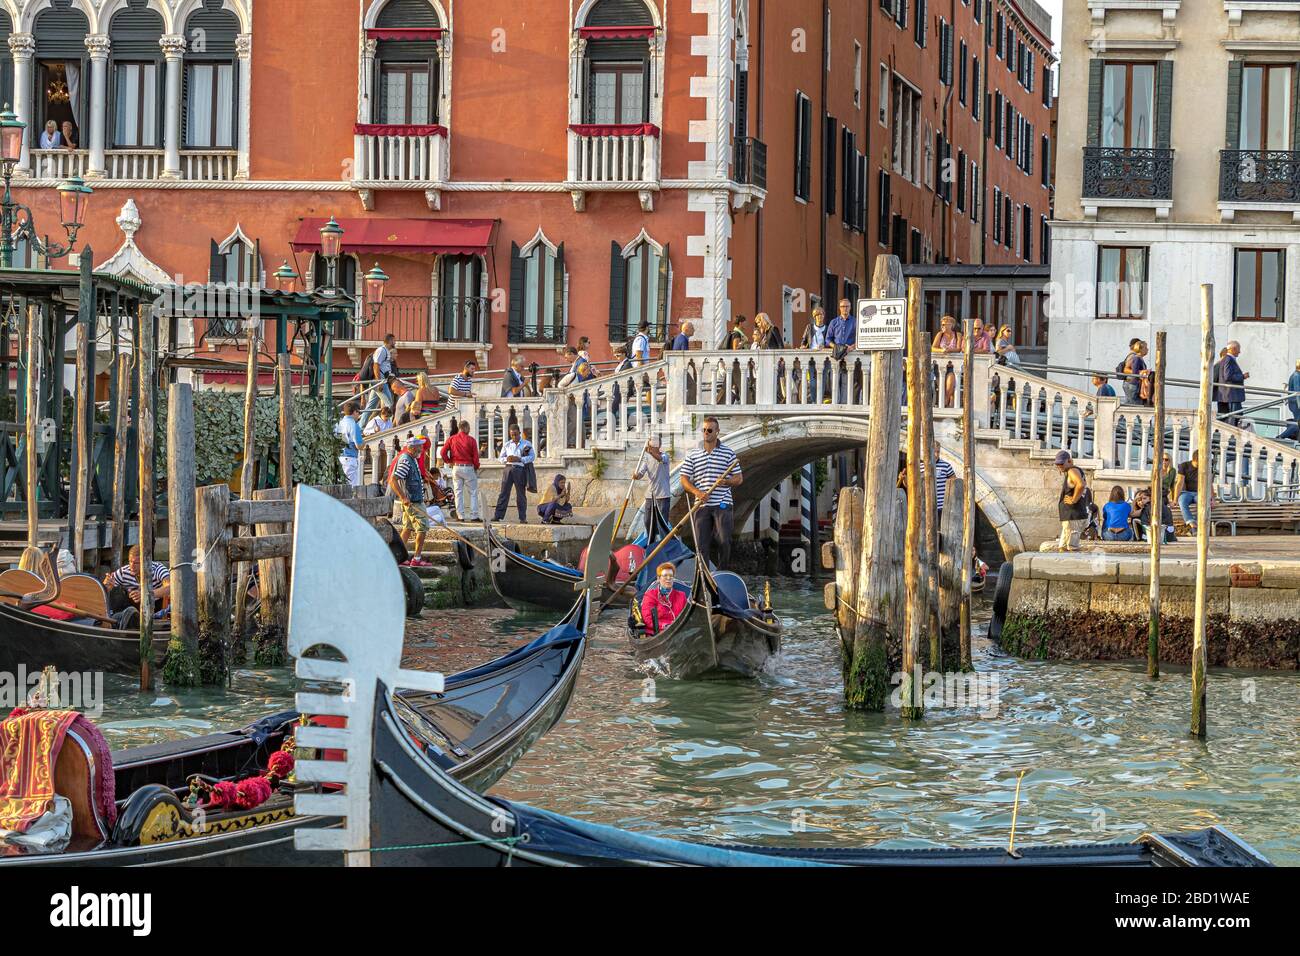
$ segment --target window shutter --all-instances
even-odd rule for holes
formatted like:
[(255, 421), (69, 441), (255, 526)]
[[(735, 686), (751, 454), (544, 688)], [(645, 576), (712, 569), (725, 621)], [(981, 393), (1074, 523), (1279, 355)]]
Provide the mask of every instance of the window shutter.
[(1169, 149), (1171, 140), (1172, 74), (1174, 63), (1165, 59), (1157, 64), (1156, 93), (1156, 112), (1155, 147), (1161, 149)]
[(518, 342), (523, 340), (524, 325), (523, 316), (524, 284), (524, 269), (519, 246), (512, 241), (511, 246), (508, 327), (508, 342)]
[(1087, 122), (1087, 136), (1086, 145), (1095, 147), (1099, 144), (1099, 140), (1103, 84), (1104, 60), (1094, 59), (1089, 62), (1089, 76), (1087, 104), (1088, 111)]
[[(1300, 63), (1292, 64), (1293, 87), (1291, 93), (1291, 119), (1292, 141), (1291, 146), (1293, 150), (1300, 149), (1300, 132), (1297, 128), (1297, 124), (1300, 120)], [(1232, 100), (1230, 100), (1229, 112), (1233, 111)], [(1230, 145), (1229, 148), (1237, 148)]]
[(226, 280), (225, 267), (225, 260), (220, 251), (217, 243), (212, 239), (210, 249), (209, 282), (222, 282)]
[(835, 118), (827, 115), (824, 120), (823, 155), (823, 196), (824, 210), (827, 215), (834, 215), (836, 208), (836, 134), (837, 122)]
[(609, 333), (611, 342), (625, 341), (627, 337), (626, 322), (626, 262), (623, 257), (621, 248), (617, 242), (611, 242), (610, 290), (609, 309)]
[[(657, 335), (661, 339), (666, 339), (668, 326), (669, 302), (670, 245), (665, 242), (659, 260), (658, 281)], [(651, 330), (653, 336), (655, 330)]]
[(560, 242), (554, 255), (554, 310), (552, 330), (552, 334), (558, 338), (564, 336), (566, 329), (566, 319), (564, 295), (565, 281), (565, 258), (564, 243)]
[(891, 185), (889, 173), (881, 170), (879, 176), (878, 242), (887, 246), (891, 238), (889, 228), (891, 204)]

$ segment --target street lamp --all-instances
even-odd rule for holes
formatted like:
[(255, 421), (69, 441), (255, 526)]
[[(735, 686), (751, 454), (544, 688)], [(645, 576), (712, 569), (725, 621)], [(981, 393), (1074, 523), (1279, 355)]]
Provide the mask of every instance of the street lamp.
[(5, 187), (0, 211), (0, 267), (11, 268), (14, 249), (18, 241), (27, 241), (32, 249), (45, 258), (48, 267), (49, 260), (66, 256), (74, 250), (79, 230), (84, 227), (88, 203), (92, 190), (77, 176), (58, 187), (61, 221), (68, 238), (66, 245), (55, 244), (38, 236), (31, 209), (13, 200), (11, 190), (13, 172), (21, 157), (26, 126), (6, 105), (0, 115), (0, 171), (3, 175)]
[(371, 312), (371, 322), (376, 320), (383, 303), (385, 287), (390, 278), (380, 268), (377, 262), (374, 266), (364, 277), (364, 283), (366, 296)]
[(297, 274), (285, 259), (281, 266), (273, 274), (276, 280), (279, 292), (287, 293), (292, 292), (297, 279)]
[(337, 283), (337, 264), (341, 251), (341, 244), (344, 230), (332, 216), (326, 225), (320, 229), (321, 243), (321, 254), (327, 265), (327, 276), (326, 289), (331, 293), (335, 291)]

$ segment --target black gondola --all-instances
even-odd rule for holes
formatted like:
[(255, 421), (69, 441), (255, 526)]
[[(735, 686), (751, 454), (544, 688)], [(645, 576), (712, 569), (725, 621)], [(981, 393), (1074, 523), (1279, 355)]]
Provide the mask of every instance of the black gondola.
[[(0, 602), (0, 671), (16, 672), (20, 667), (33, 671), (51, 665), (63, 672), (102, 671), (127, 674), (138, 673), (140, 669), (140, 639), (138, 631), (54, 620)], [(169, 630), (156, 631), (153, 637), (155, 665), (162, 666), (169, 640)]]
[[(636, 582), (637, 597), (633, 602), (628, 619), (629, 644), (638, 665), (650, 673), (675, 679), (691, 679), (738, 675), (751, 678), (761, 672), (768, 659), (779, 652), (783, 628), (765, 599), (761, 605), (751, 597), (744, 581), (735, 573), (718, 571), (701, 561), (678, 539), (671, 540), (654, 560), (643, 566)], [(686, 609), (671, 623), (660, 629), (654, 621), (644, 621), (638, 605), (641, 594), (654, 585), (656, 565), (669, 562), (676, 564), (678, 577), (677, 588), (687, 593)], [(667, 537), (670, 528), (657, 511), (649, 550)]]
[[(563, 611), (569, 607), (576, 589), (583, 579), (583, 571), (555, 561), (534, 558), (524, 554), (498, 534), (485, 516), (484, 521), (489, 549), (488, 573), (494, 590), (511, 608), (521, 611)], [(626, 590), (613, 604), (607, 605), (615, 588), (605, 585), (596, 599), (597, 607), (626, 606), (630, 599)]]

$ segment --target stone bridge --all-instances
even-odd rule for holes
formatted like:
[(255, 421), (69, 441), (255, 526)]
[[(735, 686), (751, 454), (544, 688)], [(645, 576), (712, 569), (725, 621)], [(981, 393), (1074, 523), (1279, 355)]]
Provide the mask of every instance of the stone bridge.
[[(577, 506), (617, 506), (623, 499), (646, 437), (657, 437), (676, 465), (699, 441), (699, 424), (707, 414), (718, 417), (724, 441), (738, 453), (746, 480), (737, 493), (737, 531), (747, 527), (756, 508), (769, 509), (770, 492), (810, 463), (843, 452), (864, 450), (869, 429), (870, 355), (852, 352), (840, 362), (823, 350), (669, 352), (662, 361), (523, 399), (476, 396), (453, 408), (369, 439), (365, 450), (367, 474), (380, 481), (402, 438), (416, 432), (442, 444), (454, 419), (467, 418), (484, 454), (481, 488), (489, 503), (495, 499), (501, 466), (497, 459), (510, 423), (519, 422), (537, 445), (539, 486), (561, 471), (573, 481)], [(1059, 448), (1068, 448), (1104, 498), (1111, 484), (1131, 490), (1150, 481), (1153, 409), (1122, 406), (1119, 399), (1097, 397), (976, 356), (970, 373), (973, 377), (977, 507), (1008, 557), (1057, 537), (1056, 502), (1062, 480), (1051, 462)], [(1300, 450), (1217, 421), (1212, 430), (1213, 471), (1219, 485), (1239, 485), (1252, 498), (1300, 482)], [(962, 360), (936, 356), (931, 366), (936, 379), (935, 432), (941, 455), (960, 470)], [(1179, 463), (1195, 448), (1195, 411), (1169, 410), (1165, 443)], [(952, 373), (957, 399), (946, 403), (944, 381)], [(498, 390), (498, 381), (477, 382), (476, 391)]]

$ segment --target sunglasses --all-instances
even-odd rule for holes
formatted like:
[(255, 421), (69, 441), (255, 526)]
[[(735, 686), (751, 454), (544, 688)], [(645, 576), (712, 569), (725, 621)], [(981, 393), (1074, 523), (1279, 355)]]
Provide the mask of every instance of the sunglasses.
[(716, 432), (716, 428), (707, 427), (702, 430), (706, 434), (711, 434)]

